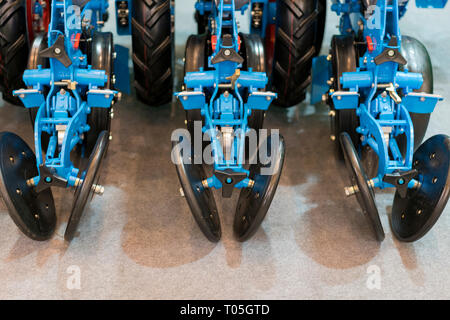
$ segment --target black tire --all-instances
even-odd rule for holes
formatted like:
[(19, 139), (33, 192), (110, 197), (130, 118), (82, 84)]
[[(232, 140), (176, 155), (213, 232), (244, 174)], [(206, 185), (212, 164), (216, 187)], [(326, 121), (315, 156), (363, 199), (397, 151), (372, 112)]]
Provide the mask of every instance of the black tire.
[[(47, 48), (48, 46), (46, 33), (40, 35), (36, 36), (31, 47), (29, 58), (28, 57), (27, 69), (33, 70), (34, 69), (38, 69), (39, 64), (44, 68), (49, 68), (49, 59), (39, 56), (39, 52)], [(47, 152), (50, 136), (47, 132), (43, 132), (41, 136), (41, 145), (44, 152)], [(39, 108), (30, 108), (29, 111), (30, 121), (34, 131), (35, 122)], [(48, 87), (44, 87), (44, 97), (48, 91)]]
[(3, 94), (3, 99), (8, 102), (17, 105), (23, 105), (19, 98), (13, 96), (13, 90), (19, 89), (24, 87), (22, 76), (27, 64), (29, 50), (29, 46), (27, 32), (27, 25), (25, 1), (15, 0), (5, 0), (0, 3), (0, 87)]
[[(239, 34), (242, 40), (240, 52), (244, 59), (243, 70), (248, 71), (251, 67), (253, 72), (266, 72), (266, 65), (264, 48), (264, 44), (260, 36), (256, 34)], [(261, 110), (252, 110), (251, 114), (248, 118), (248, 126), (258, 132), (259, 129), (262, 129), (265, 115), (265, 111)]]
[[(344, 72), (352, 72), (356, 71), (357, 63), (357, 55), (353, 36), (347, 36), (337, 35), (332, 37), (331, 50), (333, 75), (334, 79), (333, 88), (336, 91), (344, 91), (340, 82), (340, 78)], [(332, 100), (330, 98), (330, 105), (335, 114), (331, 116), (332, 133), (335, 138), (335, 142), (336, 150), (340, 159), (344, 161), (344, 159), (339, 138), (343, 132), (348, 132), (354, 146), (358, 149), (360, 144), (360, 137), (356, 130), (359, 125), (359, 119), (354, 109), (348, 109), (338, 110), (334, 109)]]
[(172, 100), (173, 85), (172, 50), (173, 35), (172, 31), (171, 8), (171, 0), (133, 0), (132, 36), (133, 58), (135, 78), (135, 86), (138, 98), (145, 103), (154, 106), (159, 106), (168, 103)]
[[(92, 53), (91, 58), (92, 68), (98, 70), (105, 70), (108, 80), (104, 88), (111, 89), (113, 85), (112, 85), (111, 80), (113, 72), (113, 52), (114, 48), (113, 41), (113, 35), (109, 32), (96, 32), (93, 37), (92, 42)], [(86, 157), (91, 154), (95, 147), (99, 136), (101, 132), (106, 131), (109, 135), (111, 127), (111, 112), (110, 108), (93, 108), (87, 118), (87, 123), (90, 127), (90, 129), (85, 135), (85, 153)]]
[[(402, 54), (407, 61), (406, 66), (400, 66), (400, 70), (404, 70), (405, 67), (411, 72), (422, 74), (424, 81), (421, 88), (414, 91), (432, 94), (434, 89), (433, 74), (431, 59), (425, 46), (418, 40), (412, 37), (406, 36), (402, 36), (401, 51)], [(414, 126), (414, 151), (419, 147), (423, 140), (427, 130), (430, 118), (430, 114), (421, 114), (409, 112)], [(406, 139), (400, 137), (399, 147), (402, 151), (405, 147)]]
[[(185, 51), (185, 55), (184, 76), (185, 76), (187, 72), (196, 72), (206, 65), (207, 54), (206, 49), (207, 42), (206, 35), (191, 35), (188, 39), (186, 45)], [(201, 109), (195, 109), (193, 110), (186, 110), (186, 121), (187, 128), (191, 135), (191, 139), (194, 140), (194, 121), (203, 121), (203, 117), (201, 115)]]
[(297, 104), (301, 102), (305, 99), (307, 88), (311, 82), (311, 76), (312, 60), (319, 52), (318, 44), (321, 37), (318, 33), (321, 24), (319, 22), (320, 17), (319, 4), (319, 0), (277, 0), (277, 25), (273, 66), (271, 82), (275, 92), (278, 92), (278, 99), (274, 102), (281, 107), (289, 107)]

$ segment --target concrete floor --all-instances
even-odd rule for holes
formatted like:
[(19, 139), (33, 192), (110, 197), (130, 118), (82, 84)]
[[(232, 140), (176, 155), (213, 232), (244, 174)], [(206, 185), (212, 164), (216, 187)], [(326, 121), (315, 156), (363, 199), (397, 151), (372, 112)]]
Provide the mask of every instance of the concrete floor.
[[(287, 142), (287, 158), (280, 184), (267, 218), (254, 238), (243, 244), (236, 242), (231, 234), (236, 198), (224, 202), (217, 196), (223, 225), (223, 240), (217, 244), (208, 243), (194, 222), (184, 198), (180, 196), (176, 171), (169, 159), (171, 131), (184, 125), (184, 113), (178, 103), (159, 108), (150, 108), (140, 103), (132, 95), (126, 97), (115, 109), (112, 144), (102, 171), (105, 196), (93, 198), (79, 227), (80, 235), (67, 247), (62, 239), (72, 201), (72, 196), (67, 190), (54, 190), (59, 219), (57, 232), (51, 241), (40, 243), (29, 240), (19, 232), (9, 217), (4, 205), (0, 200), (0, 299), (104, 299), (317, 299), (450, 298), (450, 235), (450, 205), (438, 223), (426, 237), (413, 244), (401, 244), (393, 238), (388, 222), (393, 196), (391, 192), (378, 192), (377, 201), (387, 238), (382, 244), (376, 243), (355, 199), (345, 199), (343, 189), (348, 180), (343, 167), (336, 159), (329, 136), (327, 107), (323, 105), (312, 106), (305, 103), (287, 110), (271, 107), (266, 123), (267, 127), (280, 128)], [(435, 92), (449, 98), (450, 43), (447, 37), (450, 10), (419, 10), (412, 5), (401, 25), (404, 34), (413, 35), (423, 41), (430, 51), (435, 71)], [(30, 143), (32, 133), (26, 110), (0, 102), (0, 129), (18, 133)], [(180, 77), (184, 41), (196, 29), (192, 17), (193, 0), (177, 1), (177, 70)], [(438, 133), (450, 134), (448, 100), (439, 104), (432, 117), (428, 136)], [(329, 14), (323, 52), (328, 51), (328, 44), (338, 22), (335, 14)], [(118, 43), (128, 44), (130, 38), (118, 37)]]

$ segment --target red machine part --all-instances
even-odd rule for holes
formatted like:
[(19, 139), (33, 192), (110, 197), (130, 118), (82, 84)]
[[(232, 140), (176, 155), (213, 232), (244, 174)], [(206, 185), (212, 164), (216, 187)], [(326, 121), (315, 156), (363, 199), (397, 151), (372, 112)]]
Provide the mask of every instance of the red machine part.
[(77, 33), (73, 35), (72, 36), (71, 42), (72, 40), (73, 48), (76, 50), (78, 50), (81, 36), (81, 33)]
[(368, 50), (370, 53), (374, 51), (376, 47), (376, 45), (373, 41), (371, 37), (371, 36), (367, 35), (369, 36), (366, 36), (366, 39)]

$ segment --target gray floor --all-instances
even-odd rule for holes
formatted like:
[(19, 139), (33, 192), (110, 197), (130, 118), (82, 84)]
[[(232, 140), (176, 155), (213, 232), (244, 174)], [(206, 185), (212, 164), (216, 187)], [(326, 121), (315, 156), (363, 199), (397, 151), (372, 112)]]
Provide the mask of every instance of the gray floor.
[[(390, 191), (378, 193), (377, 199), (387, 239), (381, 244), (375, 242), (354, 198), (346, 200), (342, 191), (347, 179), (342, 165), (336, 161), (329, 138), (327, 106), (303, 104), (287, 110), (272, 108), (267, 117), (267, 126), (280, 129), (287, 141), (287, 159), (278, 190), (267, 218), (254, 238), (243, 244), (234, 241), (231, 230), (236, 199), (222, 202), (217, 196), (223, 225), (223, 241), (212, 245), (202, 235), (193, 220), (185, 200), (179, 193), (179, 185), (175, 170), (169, 159), (171, 131), (184, 125), (184, 114), (178, 103), (157, 109), (145, 106), (129, 95), (115, 109), (112, 144), (102, 172), (106, 193), (91, 203), (79, 228), (80, 235), (67, 247), (62, 238), (73, 196), (65, 190), (55, 190), (59, 222), (58, 230), (51, 241), (40, 243), (31, 241), (19, 233), (0, 200), (0, 299), (22, 298), (79, 299), (91, 298), (186, 299), (273, 299), (413, 298), (450, 298), (450, 252), (450, 205), (446, 210), (437, 225), (425, 238), (413, 244), (401, 244), (393, 238), (388, 223), (393, 195)], [(435, 92), (450, 98), (449, 80), (450, 76), (450, 43), (447, 36), (450, 10), (419, 10), (412, 5), (401, 25), (404, 34), (414, 35), (426, 44), (432, 57), (435, 75)], [(16, 132), (31, 142), (31, 131), (26, 110), (0, 102), (0, 129)], [(182, 70), (181, 56), (185, 39), (195, 28), (192, 17), (192, 0), (177, 5), (177, 70)], [(439, 104), (432, 118), (428, 136), (438, 133), (450, 133), (448, 100)], [(335, 14), (329, 14), (324, 53), (338, 22)], [(73, 289), (73, 280), (79, 274), (81, 280), (79, 289)], [(130, 40), (121, 36), (116, 41), (126, 44)]]

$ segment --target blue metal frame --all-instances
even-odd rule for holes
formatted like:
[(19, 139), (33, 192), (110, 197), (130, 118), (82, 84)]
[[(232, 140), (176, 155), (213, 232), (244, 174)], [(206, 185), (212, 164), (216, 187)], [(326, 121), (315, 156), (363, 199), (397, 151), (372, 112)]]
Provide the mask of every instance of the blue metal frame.
[[(185, 110), (200, 109), (205, 121), (202, 131), (211, 137), (212, 152), (214, 159), (214, 171), (223, 171), (230, 170), (234, 172), (247, 174), (247, 178), (236, 184), (235, 188), (246, 188), (252, 183), (248, 177), (249, 171), (243, 167), (245, 148), (245, 136), (250, 129), (248, 125), (248, 118), (254, 110), (266, 110), (277, 95), (275, 93), (263, 91), (268, 82), (267, 74), (261, 72), (241, 71), (242, 65), (232, 61), (223, 61), (215, 64), (211, 62), (221, 49), (229, 49), (239, 52), (239, 43), (238, 28), (235, 15), (235, 5), (234, 0), (229, 4), (224, 4), (223, 0), (215, 2), (197, 2), (196, 7), (202, 14), (209, 11), (215, 22), (211, 33), (217, 37), (217, 43), (214, 53), (208, 58), (210, 70), (206, 71), (202, 69), (198, 72), (187, 73), (185, 80), (186, 88), (194, 90), (180, 92), (175, 94), (181, 102)], [(222, 144), (217, 135), (217, 126), (233, 128), (235, 134), (233, 144), (232, 153), (228, 160), (224, 158)], [(226, 47), (222, 41), (223, 27), (232, 28), (232, 46)], [(208, 187), (220, 189), (223, 185), (214, 173), (207, 181)], [(226, 92), (219, 94), (219, 87), (229, 86), (234, 95)], [(206, 89), (213, 92), (210, 100), (206, 102), (205, 93)], [(248, 98), (245, 104), (242, 96), (244, 89), (248, 89)], [(239, 75), (233, 86), (229, 79), (234, 75)]]
[[(56, 58), (50, 58), (50, 68), (45, 69), (40, 66), (35, 70), (26, 70), (23, 79), (28, 88), (14, 91), (14, 95), (19, 96), (26, 108), (39, 108), (35, 122), (35, 147), (38, 169), (42, 164), (51, 170), (57, 177), (67, 181), (67, 187), (76, 186), (79, 169), (75, 168), (70, 158), (70, 154), (77, 144), (83, 143), (83, 134), (91, 130), (86, 119), (92, 107), (110, 108), (117, 91), (99, 88), (107, 83), (108, 78), (104, 70), (94, 70), (87, 62), (88, 58), (79, 48), (76, 44), (77, 35), (82, 34), (82, 27), (89, 26), (92, 34), (104, 25), (98, 22), (97, 17), (101, 17), (108, 7), (108, 2), (104, 0), (91, 0), (81, 11), (79, 7), (73, 6), (71, 0), (52, 1), (51, 18), (48, 34), (48, 47), (53, 46), (58, 37), (64, 36), (64, 48), (71, 61), (70, 65), (66, 67)], [(45, 132), (51, 136), (45, 158), (43, 157), (41, 136)], [(39, 185), (40, 175), (33, 179), (35, 185)], [(48, 94), (44, 94), (44, 88), (49, 88)]]
[[(247, 10), (252, 8), (255, 3), (261, 4), (262, 12), (262, 19), (261, 28), (255, 29), (250, 22), (250, 33), (254, 34), (258, 34), (264, 39), (266, 35), (266, 30), (269, 25), (276, 23), (276, 15), (277, 5), (276, 1), (271, 3), (270, 0), (251, 0), (248, 4), (244, 5), (240, 10), (241, 14), (245, 14)], [(210, 15), (213, 11), (215, 6), (213, 1), (204, 0), (200, 0), (195, 3), (195, 9), (202, 15)], [(210, 21), (210, 28), (211, 26), (211, 19)], [(266, 10), (267, 7), (270, 10)]]
[[(412, 162), (414, 150), (414, 128), (409, 112), (422, 113), (432, 113), (438, 101), (444, 100), (438, 95), (412, 92), (422, 86), (423, 78), (421, 74), (404, 71), (399, 71), (399, 63), (390, 60), (376, 64), (375, 59), (383, 54), (395, 54), (396, 50), (400, 51), (402, 39), (399, 26), (399, 19), (404, 14), (408, 1), (392, 0), (379, 0), (366, 14), (361, 11), (362, 4), (360, 0), (333, 0), (331, 9), (341, 16), (340, 30), (342, 34), (358, 34), (362, 29), (363, 37), (367, 43), (368, 47), (365, 53), (359, 60), (359, 68), (354, 72), (343, 73), (341, 80), (342, 87), (350, 91), (333, 92), (327, 84), (324, 75), (331, 75), (331, 58), (319, 57), (314, 60), (312, 102), (317, 102), (323, 93), (327, 93), (332, 100), (336, 110), (349, 109), (355, 109), (360, 121), (357, 131), (362, 137), (362, 146), (367, 145), (375, 151), (379, 158), (378, 175), (372, 180), (373, 186), (381, 189), (394, 186), (383, 181), (384, 176), (397, 172), (404, 172), (412, 170)], [(400, 153), (395, 137), (406, 134), (407, 142), (407, 148), (405, 157)], [(434, 0), (426, 3), (433, 3), (439, 7), (443, 0)], [(409, 189), (413, 187), (419, 182), (413, 179), (408, 185)], [(389, 45), (394, 36), (398, 40), (395, 46)], [(396, 92), (401, 89), (405, 96), (401, 98)], [(384, 90), (381, 94), (379, 90)]]

